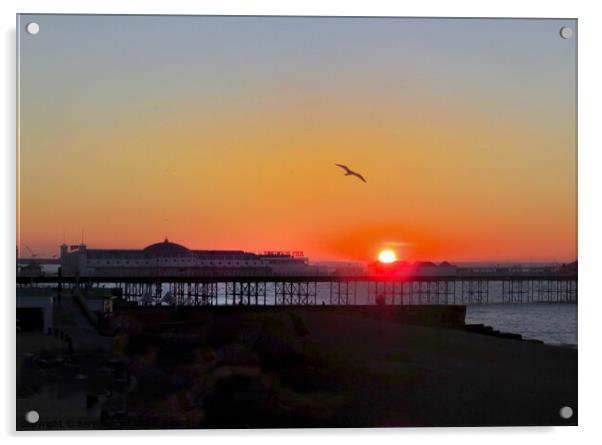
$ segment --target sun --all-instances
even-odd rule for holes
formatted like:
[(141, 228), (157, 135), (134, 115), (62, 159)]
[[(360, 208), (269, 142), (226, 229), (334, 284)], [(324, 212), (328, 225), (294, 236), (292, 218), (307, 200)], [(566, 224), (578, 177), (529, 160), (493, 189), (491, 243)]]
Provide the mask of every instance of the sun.
[(389, 249), (385, 249), (379, 252), (378, 258), (379, 262), (387, 264), (397, 261), (397, 257), (395, 252), (393, 250)]

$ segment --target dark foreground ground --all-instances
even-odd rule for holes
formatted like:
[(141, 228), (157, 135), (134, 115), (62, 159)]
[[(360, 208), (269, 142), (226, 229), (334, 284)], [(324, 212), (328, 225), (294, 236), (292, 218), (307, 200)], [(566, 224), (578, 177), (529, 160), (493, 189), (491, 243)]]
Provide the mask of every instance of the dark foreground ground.
[[(60, 342), (43, 340), (44, 334), (18, 334), (17, 429), (44, 428), (208, 428), (458, 426), (519, 425), (575, 425), (577, 421), (577, 350), (468, 332), (461, 329), (409, 325), (330, 310), (281, 307), (273, 310), (253, 311), (197, 312), (194, 321), (168, 309), (122, 311), (113, 321), (114, 336), (108, 344), (86, 340), (70, 354)], [(40, 411), (40, 422), (32, 427), (21, 419), (29, 409)], [(567, 421), (558, 416), (562, 406), (571, 406), (576, 414)]]

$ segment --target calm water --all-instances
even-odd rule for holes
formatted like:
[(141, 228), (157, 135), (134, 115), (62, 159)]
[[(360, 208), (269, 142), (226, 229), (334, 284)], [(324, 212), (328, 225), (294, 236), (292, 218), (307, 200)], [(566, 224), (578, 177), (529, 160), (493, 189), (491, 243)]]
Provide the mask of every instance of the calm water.
[(467, 306), (466, 323), (482, 323), (501, 331), (521, 334), (524, 338), (540, 340), (547, 344), (562, 345), (572, 345), (577, 346), (577, 304), (492, 304), (488, 305)]
[[(489, 302), (494, 304), (468, 306), (467, 311), (466, 322), (472, 324), (481, 323), (492, 327), (503, 332), (518, 333), (529, 339), (536, 339), (548, 344), (577, 346), (577, 304), (495, 304), (501, 301), (502, 290), (501, 283), (491, 281)], [(316, 299), (317, 304), (329, 304), (329, 285), (325, 283), (318, 284)], [(361, 304), (375, 304), (369, 299), (367, 285), (363, 284), (358, 284), (356, 303)], [(272, 285), (267, 285), (267, 304), (275, 304), (275, 290)], [(220, 284), (218, 291), (218, 304), (225, 304), (225, 286)], [(168, 286), (164, 284), (163, 289), (164, 294), (168, 291)]]
[[(558, 304), (542, 303), (520, 304), (501, 304), (502, 298), (502, 288), (501, 283), (494, 282), (490, 284), (490, 295), (489, 300), (491, 304), (467, 306), (466, 322), (471, 324), (482, 323), (501, 331), (521, 334), (524, 338), (540, 340), (547, 344), (577, 346), (577, 304)], [(373, 298), (369, 297), (366, 283), (358, 283), (355, 302), (359, 304), (374, 304)], [(329, 285), (325, 283), (319, 283), (317, 289), (316, 304), (329, 304), (329, 298), (330, 294)], [(266, 300), (267, 304), (275, 304), (275, 290), (273, 285), (268, 284), (266, 290), (267, 296)], [(225, 304), (225, 285), (218, 285), (218, 304)], [(167, 291), (166, 285), (163, 292)]]
[[(524, 338), (540, 340), (547, 344), (577, 346), (577, 304), (532, 303), (528, 304), (501, 304), (501, 283), (491, 283), (489, 301), (493, 304), (473, 305), (467, 306), (466, 322), (472, 324), (482, 323), (501, 331), (521, 334)], [(330, 294), (329, 285), (325, 283), (319, 283), (317, 287), (316, 304), (329, 304)], [(358, 304), (374, 304), (373, 298), (369, 297), (367, 286), (363, 283), (358, 285), (357, 296), (354, 302)], [(267, 284), (266, 289), (266, 304), (275, 304), (276, 297), (273, 284)], [(225, 304), (225, 285), (221, 284), (218, 287), (218, 304)], [(164, 285), (164, 293), (168, 292), (168, 287)]]

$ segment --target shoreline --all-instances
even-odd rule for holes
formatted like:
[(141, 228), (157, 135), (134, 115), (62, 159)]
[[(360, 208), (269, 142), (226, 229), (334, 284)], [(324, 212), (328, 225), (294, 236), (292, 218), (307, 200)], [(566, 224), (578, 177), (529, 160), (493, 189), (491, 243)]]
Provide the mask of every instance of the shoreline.
[[(368, 427), (551, 425), (577, 425), (577, 350), (519, 339), (512, 335), (483, 335), (457, 326), (457, 318), (434, 317), (444, 325), (433, 324), (433, 308), (427, 310), (426, 325), (396, 321), (386, 307), (340, 311), (321, 307), (279, 307), (252, 308), (232, 307), (180, 311), (162, 307), (118, 310), (114, 316), (114, 335), (110, 351), (77, 351), (79, 366), (85, 368), (86, 381), (76, 380), (77, 372), (57, 367), (37, 369), (35, 353), (22, 366), (31, 380), (40, 372), (55, 374), (54, 385), (44, 385), (34, 397), (46, 399), (49, 407), (54, 406), (53, 391), (71, 393), (79, 406), (85, 406), (86, 393), (96, 400), (88, 411), (89, 423), (82, 423), (81, 429), (186, 427), (213, 428)], [(557, 412), (564, 405), (572, 406), (576, 415), (565, 421)], [(112, 369), (110, 377), (95, 369)], [(20, 422), (19, 429), (35, 429)], [(111, 388), (111, 397), (106, 399), (107, 387)], [(51, 408), (42, 417), (53, 416)], [(26, 401), (18, 400), (22, 410)], [(51, 359), (59, 353), (49, 352)]]
[(539, 304), (524, 304), (469, 306), (467, 309), (466, 324), (484, 324), (502, 332), (521, 334), (524, 339), (539, 340), (548, 345), (567, 346), (578, 348), (578, 304)]

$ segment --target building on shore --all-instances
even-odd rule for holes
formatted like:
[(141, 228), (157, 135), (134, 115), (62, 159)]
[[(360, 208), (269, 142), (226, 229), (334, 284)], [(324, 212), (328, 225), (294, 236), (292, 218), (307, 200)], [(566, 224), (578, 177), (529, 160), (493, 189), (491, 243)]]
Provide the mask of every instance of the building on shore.
[(309, 265), (308, 258), (298, 251), (274, 251), (255, 253), (233, 250), (192, 250), (182, 245), (171, 242), (166, 238), (163, 242), (152, 244), (142, 249), (90, 249), (84, 244), (68, 246), (64, 244), (61, 246), (60, 259), (62, 274), (66, 276), (96, 277), (101, 276), (113, 277), (186, 276), (232, 276), (303, 275), (313, 275), (326, 273), (323, 267)]

